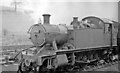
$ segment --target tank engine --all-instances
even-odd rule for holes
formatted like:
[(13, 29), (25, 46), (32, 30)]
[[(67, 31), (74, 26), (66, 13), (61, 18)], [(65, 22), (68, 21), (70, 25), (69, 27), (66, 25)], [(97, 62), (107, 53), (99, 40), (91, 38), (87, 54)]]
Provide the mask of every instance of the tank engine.
[(43, 72), (47, 72), (51, 70), (71, 70), (75, 67), (72, 66), (78, 66), (80, 67), (84, 65), (88, 65), (91, 63), (95, 62), (95, 64), (96, 64), (102, 60), (104, 60), (104, 62), (107, 62), (112, 61), (117, 59), (116, 47), (117, 33), (117, 28), (114, 27), (117, 26), (112, 23), (114, 22), (109, 22), (104, 20), (97, 17), (91, 16), (85, 18), (80, 21), (78, 21), (78, 17), (74, 17), (73, 20), (69, 26), (67, 26), (63, 24), (58, 25), (54, 25), (50, 24), (50, 16), (49, 14), (45, 14), (43, 15), (44, 19), (44, 23), (43, 24), (39, 23), (32, 26), (31, 27), (28, 32), (30, 34), (30, 38), (34, 45), (34, 47), (30, 48), (29, 49), (22, 52), (22, 56), (23, 55), (21, 63), (20, 63), (18, 72), (22, 72), (25, 71), (29, 72), (32, 71), (37, 72), (35, 71)]

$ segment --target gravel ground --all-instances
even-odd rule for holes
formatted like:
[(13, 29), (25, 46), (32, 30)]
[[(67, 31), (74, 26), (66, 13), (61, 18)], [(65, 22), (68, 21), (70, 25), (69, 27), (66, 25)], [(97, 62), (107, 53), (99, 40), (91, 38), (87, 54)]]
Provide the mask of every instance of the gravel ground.
[(98, 71), (120, 71), (118, 67), (119, 67), (119, 64), (117, 64), (107, 67), (96, 70)]
[(18, 67), (18, 64), (13, 64), (15, 65), (8, 65), (2, 66), (2, 71), (17, 71)]

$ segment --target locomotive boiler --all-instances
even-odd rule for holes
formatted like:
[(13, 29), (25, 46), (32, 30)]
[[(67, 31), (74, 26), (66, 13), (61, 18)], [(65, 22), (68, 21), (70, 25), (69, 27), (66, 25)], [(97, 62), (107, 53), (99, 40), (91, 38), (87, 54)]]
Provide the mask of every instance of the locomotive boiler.
[(76, 66), (80, 68), (84, 68), (84, 66), (88, 65), (92, 63), (97, 64), (101, 62), (101, 60), (105, 62), (103, 63), (108, 62), (118, 60), (118, 56), (116, 52), (117, 46), (117, 25), (113, 23), (115, 22), (106, 21), (97, 17), (92, 16), (86, 17), (80, 21), (79, 22), (78, 17), (73, 17), (73, 20), (70, 25), (60, 24), (58, 25), (50, 24), (50, 16), (49, 14), (45, 14), (43, 15), (44, 19), (44, 23), (42, 25), (41, 23), (35, 24), (32, 26), (30, 28), (28, 32), (30, 35), (30, 40), (33, 42), (34, 46), (22, 52), (22, 60), (18, 68), (18, 72), (25, 72), (23, 71), (31, 72), (31, 71), (36, 73), (37, 72), (42, 72), (59, 71), (66, 71), (73, 70)]
[(44, 17), (44, 23), (43, 24), (39, 24), (33, 25), (29, 31), (31, 40), (34, 44), (36, 46), (41, 46), (46, 43), (49, 43), (50, 44), (55, 40), (57, 43), (58, 44), (60, 45), (66, 42), (67, 40), (67, 27), (63, 25), (61, 25), (57, 26), (59, 25), (53, 25), (49, 23), (49, 19), (50, 15), (46, 14), (48, 15), (43, 15)]

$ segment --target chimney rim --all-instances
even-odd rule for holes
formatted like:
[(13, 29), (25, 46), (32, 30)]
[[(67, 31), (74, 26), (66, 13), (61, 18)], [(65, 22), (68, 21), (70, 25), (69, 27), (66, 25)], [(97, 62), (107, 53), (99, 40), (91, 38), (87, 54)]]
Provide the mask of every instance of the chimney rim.
[(43, 14), (43, 16), (52, 16), (49, 14)]
[(78, 19), (78, 17), (73, 17), (73, 19)]

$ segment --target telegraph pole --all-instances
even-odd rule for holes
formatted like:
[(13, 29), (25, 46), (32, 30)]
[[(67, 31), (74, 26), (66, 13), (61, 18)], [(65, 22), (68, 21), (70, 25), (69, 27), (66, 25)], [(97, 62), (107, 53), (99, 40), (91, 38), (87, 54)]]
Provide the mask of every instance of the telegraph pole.
[(15, 0), (10, 4), (13, 5), (14, 5), (15, 13), (17, 11), (17, 7), (21, 4), (22, 4), (22, 2), (17, 0)]

